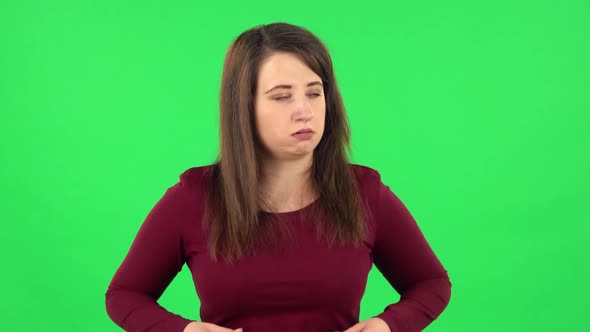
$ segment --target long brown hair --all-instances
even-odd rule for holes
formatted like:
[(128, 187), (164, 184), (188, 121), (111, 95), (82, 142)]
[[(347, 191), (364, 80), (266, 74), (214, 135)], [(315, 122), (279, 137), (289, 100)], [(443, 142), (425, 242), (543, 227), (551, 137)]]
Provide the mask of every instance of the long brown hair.
[(346, 152), (350, 153), (350, 131), (343, 101), (337, 85), (329, 52), (319, 38), (303, 27), (280, 22), (254, 27), (240, 34), (229, 46), (224, 63), (220, 95), (220, 152), (209, 173), (203, 224), (205, 232), (209, 237), (209, 253), (213, 260), (220, 254), (229, 262), (254, 252), (263, 246), (280, 244), (289, 240), (285, 237), (289, 232), (288, 223), (281, 222), (276, 214), (267, 219), (260, 209), (264, 204), (259, 191), (261, 164), (261, 145), (255, 131), (253, 98), (256, 88), (259, 64), (275, 51), (290, 52), (300, 56), (311, 70), (321, 77), (324, 89), (326, 113), (324, 133), (313, 153), (311, 176), (312, 185), (319, 195), (317, 201), (304, 211), (310, 212), (304, 220), (311, 221), (316, 225), (319, 238), (324, 239), (330, 247), (336, 242), (345, 245), (360, 245), (367, 230), (357, 183)]

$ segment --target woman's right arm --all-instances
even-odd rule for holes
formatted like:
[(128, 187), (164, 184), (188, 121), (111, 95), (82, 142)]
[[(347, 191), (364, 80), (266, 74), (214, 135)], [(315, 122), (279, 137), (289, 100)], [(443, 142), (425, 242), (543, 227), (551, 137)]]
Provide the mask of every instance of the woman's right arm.
[(185, 262), (182, 241), (182, 229), (191, 213), (196, 213), (187, 183), (181, 181), (169, 188), (151, 210), (142, 224), (126, 256), (112, 278), (105, 295), (106, 311), (111, 320), (126, 331), (175, 332), (182, 332), (194, 321), (168, 311), (156, 302), (181, 269)]

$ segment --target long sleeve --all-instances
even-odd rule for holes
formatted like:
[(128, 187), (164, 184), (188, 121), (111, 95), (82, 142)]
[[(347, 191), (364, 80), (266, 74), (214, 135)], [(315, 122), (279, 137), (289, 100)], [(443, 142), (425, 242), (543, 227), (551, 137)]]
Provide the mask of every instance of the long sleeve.
[(172, 187), (168, 188), (164, 195), (151, 210), (141, 226), (128, 252), (109, 285), (105, 295), (106, 310), (111, 320), (126, 331), (173, 332), (182, 332), (185, 326), (193, 321), (168, 311), (156, 302), (181, 269), (185, 261), (183, 250), (182, 228), (185, 223), (190, 204), (186, 183), (180, 182)]
[(374, 213), (377, 223), (377, 230), (373, 252), (374, 264), (391, 285), (400, 295), (400, 300), (396, 303), (388, 305), (383, 312), (373, 317), (378, 317), (384, 320), (393, 332), (414, 332), (421, 331), (440, 315), (449, 303), (452, 285), (449, 279), (447, 272), (431, 248), (410, 212), (398, 197), (391, 191), (389, 187), (381, 182), (381, 177), (378, 172), (375, 196), (376, 211)]

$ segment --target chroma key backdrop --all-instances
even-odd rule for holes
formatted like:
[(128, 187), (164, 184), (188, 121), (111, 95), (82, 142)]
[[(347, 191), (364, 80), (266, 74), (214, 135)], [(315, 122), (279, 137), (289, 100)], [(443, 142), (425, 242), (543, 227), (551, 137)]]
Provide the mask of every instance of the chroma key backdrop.
[[(281, 21), (304, 26), (319, 36), (329, 48), (352, 129), (352, 162), (373, 167), (407, 206), (449, 274), (453, 287), (449, 307), (425, 330), (434, 332), (563, 331), (588, 331), (589, 271), (590, 171), (590, 1), (538, 1), (330, 1), (142, 1), (3, 1), (0, 5), (0, 147), (2, 291), (1, 318), (3, 331), (121, 331), (107, 316), (104, 291), (150, 209), (186, 168), (212, 163), (218, 152), (219, 94), (223, 58), (230, 42), (241, 32), (256, 25)], [(198, 321), (200, 304), (186, 264), (158, 301), (170, 311)], [(400, 298), (376, 268), (372, 268), (361, 307), (361, 321), (375, 315)]]

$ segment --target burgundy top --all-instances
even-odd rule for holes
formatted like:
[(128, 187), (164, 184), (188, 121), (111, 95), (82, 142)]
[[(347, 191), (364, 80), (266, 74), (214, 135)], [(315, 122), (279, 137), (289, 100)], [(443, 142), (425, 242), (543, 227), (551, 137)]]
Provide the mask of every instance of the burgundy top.
[(242, 327), (245, 332), (325, 332), (342, 331), (359, 322), (360, 304), (366, 285), (368, 274), (374, 264), (400, 296), (400, 300), (385, 307), (383, 311), (372, 316), (381, 318), (388, 324), (392, 332), (413, 332), (422, 330), (441, 314), (450, 300), (451, 286), (447, 272), (431, 248), (408, 209), (381, 179), (380, 173), (371, 168), (351, 163), (362, 194), (373, 214), (376, 227), (368, 233), (363, 246), (357, 248), (340, 246), (329, 248), (316, 239), (315, 227), (301, 221), (301, 213), (317, 201), (298, 211), (280, 213), (292, 223), (295, 237), (301, 245), (276, 256), (248, 256), (229, 266), (221, 259), (216, 263), (209, 258), (205, 235), (198, 217), (203, 210), (204, 175), (211, 165), (190, 168), (178, 176), (180, 181), (168, 189), (146, 217), (124, 260), (116, 272), (106, 292), (106, 310), (111, 320), (126, 331), (180, 332), (193, 320), (168, 311), (156, 302), (185, 263), (190, 269), (200, 303), (200, 321), (234, 329)]

